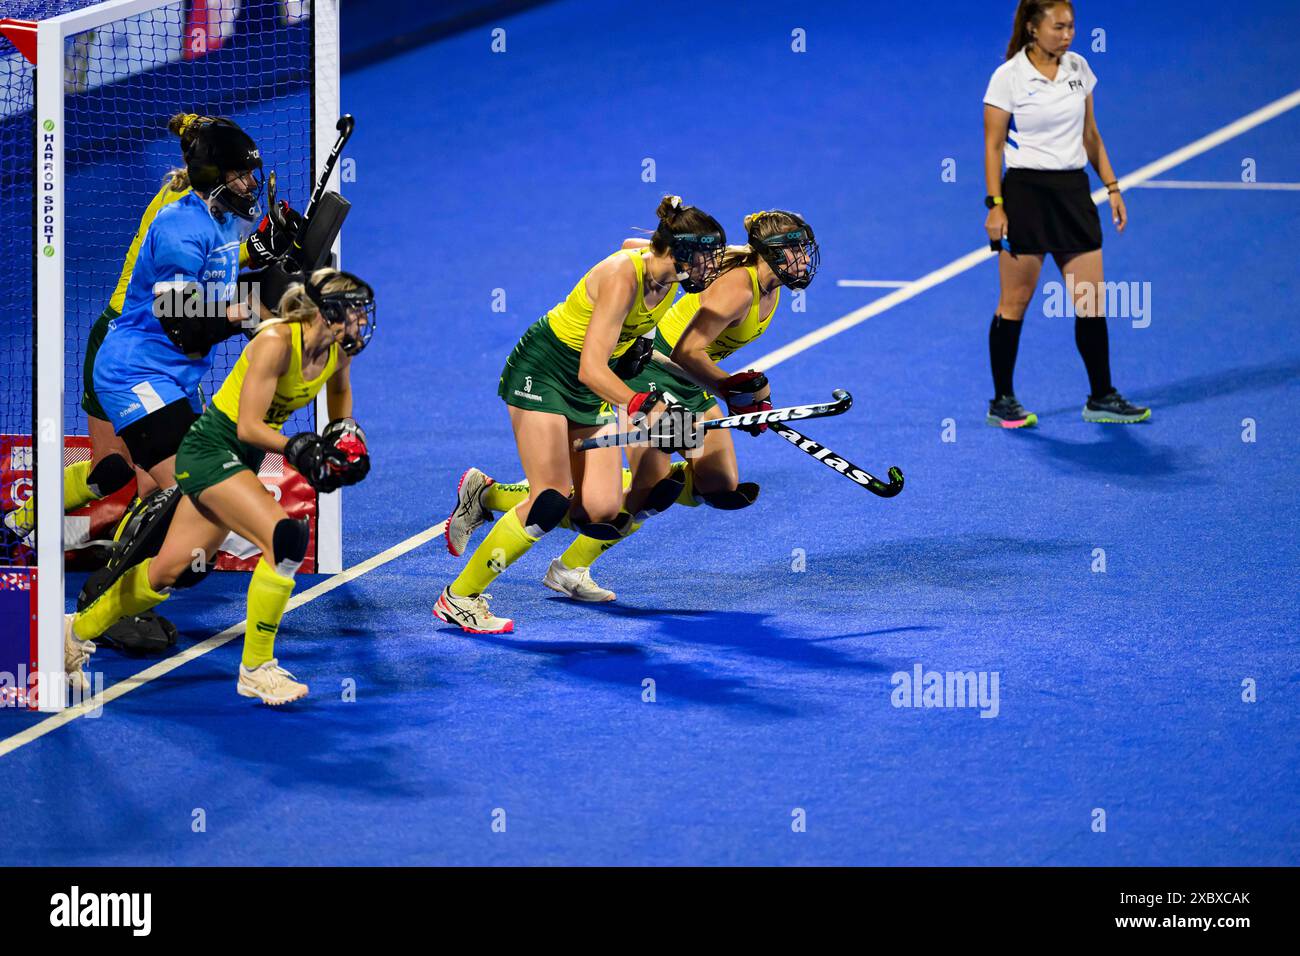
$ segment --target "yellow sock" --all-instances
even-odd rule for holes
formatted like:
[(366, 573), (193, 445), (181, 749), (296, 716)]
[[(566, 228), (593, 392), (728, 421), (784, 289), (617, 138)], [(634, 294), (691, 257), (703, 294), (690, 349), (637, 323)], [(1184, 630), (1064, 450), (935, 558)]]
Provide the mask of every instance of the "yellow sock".
[(243, 666), (252, 670), (274, 657), (274, 643), (280, 621), (285, 611), (294, 587), (294, 578), (281, 576), (263, 560), (258, 561), (253, 573), (247, 596), (247, 619), (242, 656)]
[(509, 508), (497, 521), (489, 533), (471, 555), (460, 575), (450, 585), (451, 593), (458, 596), (469, 596), (482, 593), (501, 572), (529, 550), (538, 539), (526, 534), (514, 508)]
[(670, 475), (675, 478), (684, 482), (684, 486), (676, 500), (677, 503), (690, 507), (697, 507), (699, 503), (694, 496), (694, 473), (690, 461), (674, 461), (670, 467)]
[(147, 559), (129, 569), (84, 610), (76, 615), (73, 627), (77, 637), (83, 640), (93, 640), (124, 617), (141, 614), (166, 600), (168, 595), (155, 591), (149, 584), (147, 571), (153, 559)]
[(504, 512), (517, 506), (527, 499), (531, 489), (527, 481), (515, 483), (495, 483), (489, 486), (484, 490), (482, 498), (483, 504), (494, 512)]
[[(494, 512), (500, 513), (517, 506), (527, 499), (530, 492), (530, 486), (527, 480), (514, 483), (495, 483), (484, 490), (482, 500), (485, 506)], [(625, 492), (631, 484), (631, 471), (625, 468), (622, 472), (622, 485)], [(567, 523), (563, 526), (568, 527)]]
[(632, 522), (626, 535), (622, 538), (611, 540), (599, 540), (580, 534), (559, 558), (563, 564), (571, 570), (581, 567), (589, 567), (603, 554), (642, 527), (642, 522)]
[(74, 510), (99, 497), (89, 486), (88, 481), (91, 470), (91, 461), (84, 461), (75, 463), (64, 468), (63, 476), (64, 496), (64, 511)]

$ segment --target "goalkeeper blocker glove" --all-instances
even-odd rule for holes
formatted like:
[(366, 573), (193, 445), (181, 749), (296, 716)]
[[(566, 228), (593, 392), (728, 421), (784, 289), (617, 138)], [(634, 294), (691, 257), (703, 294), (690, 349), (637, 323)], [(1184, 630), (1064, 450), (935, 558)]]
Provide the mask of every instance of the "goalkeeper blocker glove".
[(287, 201), (281, 200), (263, 217), (257, 228), (247, 239), (248, 268), (258, 269), (284, 259), (293, 250), (293, 243), (304, 221), (303, 216), (288, 205)]

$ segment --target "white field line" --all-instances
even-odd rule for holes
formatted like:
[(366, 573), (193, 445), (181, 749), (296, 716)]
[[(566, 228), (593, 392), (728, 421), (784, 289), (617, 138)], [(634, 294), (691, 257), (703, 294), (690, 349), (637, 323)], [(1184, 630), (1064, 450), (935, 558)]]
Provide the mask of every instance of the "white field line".
[[(0, 758), (78, 718), (97, 711), (104, 705), (150, 682), (166, 675), (187, 663), (225, 644), (244, 633), (246, 621), (240, 622), (113, 685), (91, 698), (57, 713), (0, 742)], [(290, 600), (286, 613), (304, 605), (369, 572), (421, 546), (442, 534), (446, 525), (444, 521), (417, 534), (384, 551), (293, 596)]]

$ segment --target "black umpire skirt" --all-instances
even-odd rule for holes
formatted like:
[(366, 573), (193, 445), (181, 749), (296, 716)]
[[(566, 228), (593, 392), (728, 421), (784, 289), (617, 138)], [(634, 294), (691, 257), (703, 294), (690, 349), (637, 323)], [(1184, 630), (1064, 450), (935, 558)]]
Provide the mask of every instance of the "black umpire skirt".
[(1091, 198), (1089, 178), (1085, 170), (1051, 171), (1013, 168), (1006, 172), (1003, 182), (1004, 206), (1008, 221), (1008, 243), (1013, 254), (1076, 254), (1101, 249), (1102, 231), (1097, 207)]

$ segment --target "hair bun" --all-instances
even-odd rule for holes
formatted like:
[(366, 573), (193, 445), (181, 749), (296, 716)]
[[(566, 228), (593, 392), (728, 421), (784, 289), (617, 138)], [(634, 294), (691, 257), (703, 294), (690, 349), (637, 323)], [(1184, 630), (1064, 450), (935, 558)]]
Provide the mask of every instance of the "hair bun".
[(676, 195), (665, 195), (661, 201), (656, 211), (657, 217), (661, 220), (666, 219), (675, 212), (683, 208), (683, 202), (681, 197)]
[(198, 118), (198, 114), (192, 113), (179, 113), (174, 115), (169, 119), (168, 126), (169, 131), (178, 136), (184, 136)]

